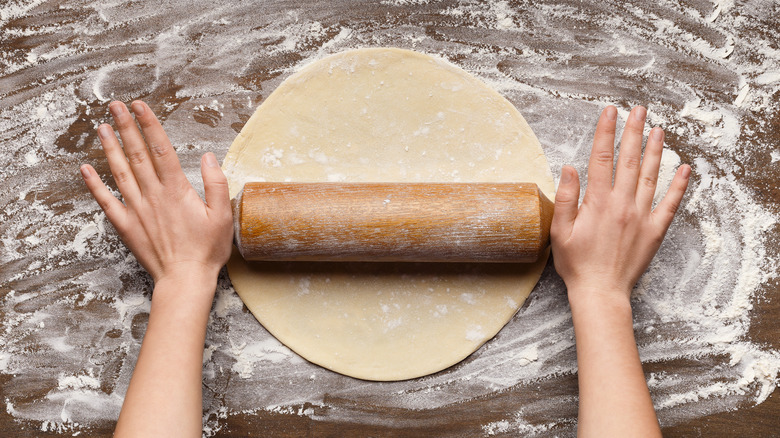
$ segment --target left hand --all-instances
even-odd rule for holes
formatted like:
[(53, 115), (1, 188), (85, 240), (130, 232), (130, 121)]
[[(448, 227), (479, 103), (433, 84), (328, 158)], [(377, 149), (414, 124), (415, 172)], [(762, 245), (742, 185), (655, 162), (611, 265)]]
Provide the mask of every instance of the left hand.
[[(200, 198), (183, 173), (175, 151), (157, 118), (144, 102), (136, 101), (131, 104), (136, 121), (122, 102), (114, 101), (109, 106), (120, 135), (123, 147), (108, 124), (98, 126), (98, 133), (112, 173), (124, 200), (124, 204), (114, 197), (100, 179), (92, 166), (85, 164), (81, 166), (82, 175), (90, 191), (135, 257), (150, 274), (156, 283), (168, 277), (207, 275), (215, 281), (218, 273), (230, 256), (233, 232), (232, 217), (227, 181), (213, 153), (206, 153), (201, 160), (201, 170), (205, 191), (205, 204)], [(139, 132), (136, 119), (142, 128)]]

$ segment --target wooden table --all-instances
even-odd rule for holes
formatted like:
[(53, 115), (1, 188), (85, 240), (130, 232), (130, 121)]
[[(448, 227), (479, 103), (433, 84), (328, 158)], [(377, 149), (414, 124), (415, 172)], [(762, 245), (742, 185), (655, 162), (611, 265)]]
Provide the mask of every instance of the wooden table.
[[(202, 0), (175, 7), (144, 0), (110, 6), (62, 0), (29, 7), (13, 4), (0, 6), (0, 206), (0, 342), (0, 395), (7, 407), (0, 410), (0, 435), (10, 437), (75, 435), (108, 437), (144, 333), (152, 284), (103, 219), (78, 176), (78, 164), (91, 162), (103, 176), (110, 175), (94, 134), (97, 124), (108, 120), (108, 100), (144, 99), (161, 116), (192, 182), (199, 188), (199, 156), (210, 149), (221, 159), (255, 107), (289, 74), (309, 60), (350, 48), (393, 45), (439, 55), (494, 85), (521, 110), (548, 152), (555, 176), (566, 161), (583, 170), (598, 110), (610, 102), (625, 111), (640, 103), (649, 106), (652, 122), (678, 121), (667, 128), (667, 144), (686, 162), (732, 159), (739, 165), (733, 175), (760, 210), (779, 215), (780, 110), (778, 88), (780, 10), (772, 1), (737, 7), (696, 0), (659, 6), (645, 2), (549, 1), (527, 3), (427, 1), (348, 2), (257, 2), (253, 5), (223, 6)], [(232, 402), (246, 396), (240, 370), (231, 369), (232, 345), (223, 340), (228, 331), (250, 328), (251, 316), (232, 301), (229, 280), (223, 274), (207, 343), (214, 358), (204, 381), (205, 404), (212, 407), (207, 423), (216, 436), (517, 436), (573, 436), (577, 388), (576, 373), (566, 372), (433, 409), (392, 408), (326, 394), (324, 401), (274, 409), (266, 402), (247, 412)], [(780, 391), (775, 391), (763, 403), (752, 407), (753, 394), (731, 394), (733, 411), (700, 414), (660, 410), (665, 436), (780, 436)], [(746, 340), (776, 354), (780, 346), (780, 285), (772, 276), (749, 294), (753, 306)], [(644, 366), (648, 375), (698, 369), (707, 361), (724, 368), (728, 359), (705, 357), (701, 361), (650, 361)], [(558, 305), (566, 307), (564, 292), (550, 267), (544, 277)], [(763, 236), (767, 258), (778, 257), (776, 221)], [(100, 413), (94, 420), (68, 421), (93, 410)], [(543, 410), (545, 399), (564, 400), (552, 411)], [(734, 117), (707, 121), (721, 109)], [(637, 321), (649, 315), (638, 300)], [(254, 384), (258, 395), (277, 389)], [(515, 413), (522, 412), (523, 423), (512, 423)], [(691, 95), (700, 98), (701, 106), (691, 106)]]

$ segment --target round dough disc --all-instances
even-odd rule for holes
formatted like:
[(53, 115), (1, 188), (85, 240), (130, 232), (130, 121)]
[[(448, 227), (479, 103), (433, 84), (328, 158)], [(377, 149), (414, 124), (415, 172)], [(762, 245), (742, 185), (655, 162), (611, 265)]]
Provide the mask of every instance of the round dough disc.
[[(550, 199), (554, 189), (551, 172), (536, 136), (513, 105), (478, 79), (443, 60), (408, 50), (380, 48), (349, 51), (318, 60), (285, 80), (255, 112), (230, 147), (223, 164), (233, 198), (248, 181), (449, 182), (535, 182)], [(434, 373), (461, 361), (495, 335), (515, 314), (537, 282), (548, 257), (533, 264), (457, 264), (246, 262), (235, 251), (227, 267), (233, 284), (243, 302), (269, 332), (301, 356), (328, 369), (357, 378), (372, 380), (402, 380)]]

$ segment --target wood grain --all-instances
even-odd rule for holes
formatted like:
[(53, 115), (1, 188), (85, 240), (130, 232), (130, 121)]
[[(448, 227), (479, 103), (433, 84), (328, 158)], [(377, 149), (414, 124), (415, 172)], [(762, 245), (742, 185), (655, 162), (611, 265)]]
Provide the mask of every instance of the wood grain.
[(344, 261), (533, 263), (547, 250), (553, 205), (534, 183), (284, 183), (248, 182), (234, 200), (234, 215), (237, 247), (245, 259), (269, 261)]

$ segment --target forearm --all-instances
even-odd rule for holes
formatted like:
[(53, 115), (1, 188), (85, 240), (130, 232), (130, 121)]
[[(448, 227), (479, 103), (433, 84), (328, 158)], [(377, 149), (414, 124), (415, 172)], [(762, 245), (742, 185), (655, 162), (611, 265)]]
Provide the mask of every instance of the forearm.
[(193, 274), (174, 279), (164, 279), (155, 285), (148, 326), (116, 428), (116, 436), (202, 436), (202, 357), (209, 311), (213, 298), (216, 285), (216, 277)]
[(660, 430), (645, 379), (633, 333), (632, 314), (627, 292), (605, 293), (601, 291), (593, 293), (569, 290), (570, 297), (581, 297), (585, 299), (570, 299), (572, 310), (576, 341), (579, 383), (579, 413), (578, 436), (587, 437), (620, 436), (625, 437), (637, 436), (648, 437), (661, 436)]

